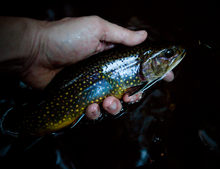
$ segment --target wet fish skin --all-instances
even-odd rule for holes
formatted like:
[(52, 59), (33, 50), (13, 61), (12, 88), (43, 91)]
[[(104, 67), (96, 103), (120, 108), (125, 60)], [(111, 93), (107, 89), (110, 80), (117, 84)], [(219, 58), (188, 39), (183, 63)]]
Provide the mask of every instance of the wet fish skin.
[(26, 135), (32, 135), (43, 136), (43, 135), (56, 132), (68, 126), (73, 126), (83, 114), (88, 105), (95, 103), (101, 104), (105, 98), (109, 96), (114, 96), (119, 99), (121, 99), (124, 93), (134, 94), (139, 91), (147, 89), (152, 84), (163, 77), (166, 73), (174, 68), (182, 59), (185, 55), (185, 50), (182, 46), (174, 45), (157, 45), (142, 44), (134, 47), (124, 47), (121, 49), (116, 49), (98, 54), (83, 61), (65, 68), (59, 73), (45, 89), (41, 98), (37, 101), (28, 103), (17, 110), (13, 109), (5, 115), (2, 125), (3, 132), (15, 136), (19, 134)]

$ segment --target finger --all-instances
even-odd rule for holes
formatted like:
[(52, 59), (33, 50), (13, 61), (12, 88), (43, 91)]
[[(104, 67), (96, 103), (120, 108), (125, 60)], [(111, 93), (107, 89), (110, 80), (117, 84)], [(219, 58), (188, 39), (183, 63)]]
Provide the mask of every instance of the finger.
[(134, 95), (129, 97), (128, 93), (127, 95), (126, 93), (123, 97), (123, 101), (128, 103), (129, 102), (135, 102), (139, 101), (142, 97), (142, 93), (140, 92)]
[(103, 108), (109, 113), (113, 115), (117, 114), (118, 113), (119, 113), (122, 108), (121, 102), (116, 98), (112, 96), (110, 96), (106, 98), (103, 102)]
[(86, 117), (90, 120), (94, 120), (98, 118), (101, 114), (99, 105), (96, 103), (92, 103), (94, 104), (89, 105), (86, 110), (85, 113)]
[(168, 82), (170, 82), (174, 79), (174, 75), (172, 71), (169, 71), (163, 79), (164, 80)]
[(115, 47), (115, 44), (113, 43), (102, 41), (100, 41), (97, 48), (96, 49), (95, 54), (101, 52), (105, 50), (111, 49)]
[(101, 34), (99, 31), (98, 33), (100, 37), (98, 38), (101, 40), (114, 43), (120, 43), (129, 46), (131, 46), (139, 44), (145, 40), (147, 36), (147, 32), (143, 30), (139, 31), (133, 31), (122, 27), (115, 24), (109, 22), (105, 20), (100, 18), (101, 24), (100, 26), (101, 30)]

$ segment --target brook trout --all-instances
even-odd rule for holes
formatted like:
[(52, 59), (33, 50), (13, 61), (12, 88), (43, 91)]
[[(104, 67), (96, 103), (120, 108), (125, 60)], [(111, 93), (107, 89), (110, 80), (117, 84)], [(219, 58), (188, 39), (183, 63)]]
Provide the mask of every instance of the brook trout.
[(123, 47), (118, 49), (114, 49), (96, 55), (78, 63), (65, 68), (59, 73), (55, 77), (51, 82), (44, 90), (42, 96), (38, 99), (17, 108), (11, 108), (5, 116), (2, 122), (2, 132), (15, 136), (19, 134), (24, 135), (31, 135), (42, 136), (46, 134), (57, 132), (66, 127), (72, 127), (83, 117), (84, 112), (88, 105), (95, 103), (101, 104), (106, 97), (111, 96), (121, 99), (124, 93), (132, 95), (140, 91), (144, 91), (155, 83), (163, 78), (167, 72), (171, 70), (182, 60), (186, 53), (184, 48), (182, 46), (174, 45), (157, 45), (142, 44), (134, 47)]

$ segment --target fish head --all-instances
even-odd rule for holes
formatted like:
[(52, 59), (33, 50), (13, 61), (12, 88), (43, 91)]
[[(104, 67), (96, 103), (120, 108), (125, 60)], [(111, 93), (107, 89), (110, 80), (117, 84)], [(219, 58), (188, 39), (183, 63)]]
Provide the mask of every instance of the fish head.
[(166, 74), (166, 73), (170, 71), (177, 66), (184, 57), (186, 55), (186, 51), (184, 47), (179, 45), (166, 45), (161, 46), (155, 46), (150, 48), (150, 50), (146, 51), (144, 54), (145, 58), (141, 65), (141, 72), (143, 76), (144, 80), (150, 81), (154, 81), (156, 79), (164, 77)]

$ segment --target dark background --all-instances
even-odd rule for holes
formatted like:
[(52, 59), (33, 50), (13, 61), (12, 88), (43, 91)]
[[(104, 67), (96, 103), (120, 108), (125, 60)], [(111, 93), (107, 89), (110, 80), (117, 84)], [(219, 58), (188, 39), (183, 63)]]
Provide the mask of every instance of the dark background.
[[(163, 1), (156, 0), (152, 1), (133, 1), (129, 0), (107, 1), (57, 1), (42, 0), (34, 1), (15, 1), (11, 0), (1, 5), (1, 15), (29, 17), (37, 19), (53, 21), (68, 16), (77, 16), (96, 15), (120, 25), (135, 29), (147, 29), (150, 41), (177, 41), (183, 43), (187, 49), (187, 56), (175, 71), (176, 77), (174, 81), (167, 84), (163, 83), (157, 86), (157, 90), (151, 90), (140, 103), (129, 106), (126, 114), (116, 120), (107, 119), (95, 125), (79, 125), (70, 132), (57, 138), (47, 137), (24, 153), (20, 153), (10, 160), (7, 169), (13, 166), (27, 168), (72, 168), (76, 169), (89, 168), (99, 169), (150, 168), (187, 168), (191, 167), (202, 168), (219, 168), (219, 153), (218, 146), (220, 141), (219, 132), (220, 127), (218, 118), (219, 110), (219, 56), (219, 11), (217, 2), (205, 1), (200, 2), (167, 0)], [(2, 77), (0, 87), (1, 96), (0, 109), (1, 115), (12, 106), (21, 103), (34, 95), (32, 90), (19, 87), (19, 82), (9, 77)], [(11, 142), (11, 138), (1, 135), (1, 156), (3, 156), (5, 145)], [(141, 158), (140, 150), (146, 150), (147, 155), (138, 167), (137, 163)], [(199, 133), (206, 139), (206, 146), (199, 136)]]

